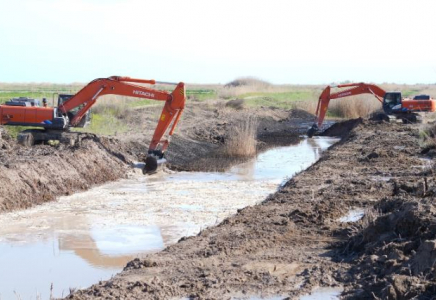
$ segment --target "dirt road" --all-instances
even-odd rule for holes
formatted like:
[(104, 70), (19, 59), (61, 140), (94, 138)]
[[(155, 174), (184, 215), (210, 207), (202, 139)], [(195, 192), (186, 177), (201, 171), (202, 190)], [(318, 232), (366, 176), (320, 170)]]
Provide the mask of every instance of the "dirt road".
[[(179, 299), (186, 297), (193, 299), (229, 299), (233, 297), (266, 296), (278, 295), (292, 298), (311, 291), (318, 286), (343, 286), (345, 299), (409, 299), (417, 295), (419, 299), (431, 299), (436, 292), (434, 259), (436, 251), (436, 212), (433, 201), (436, 188), (433, 171), (418, 145), (418, 129), (411, 125), (391, 124), (368, 122), (357, 125), (344, 140), (327, 152), (319, 162), (292, 179), (282, 188), (259, 205), (245, 208), (216, 226), (203, 230), (197, 236), (183, 239), (159, 253), (149, 255), (144, 259), (136, 259), (128, 263), (124, 271), (114, 278), (70, 295), (68, 299)], [(345, 223), (338, 220), (354, 208), (365, 208), (365, 216), (357, 222)]]

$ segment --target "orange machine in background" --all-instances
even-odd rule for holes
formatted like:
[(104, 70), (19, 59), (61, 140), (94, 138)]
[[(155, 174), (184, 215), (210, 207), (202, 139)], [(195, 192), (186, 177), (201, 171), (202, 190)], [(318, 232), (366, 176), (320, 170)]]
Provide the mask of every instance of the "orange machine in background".
[[(327, 86), (320, 95), (315, 115), (315, 122), (309, 130), (307, 136), (312, 137), (314, 133), (320, 129), (326, 114), (330, 100), (342, 98), (362, 94), (373, 94), (382, 104), (384, 114), (398, 117), (410, 121), (416, 121), (417, 118), (416, 113), (421, 112), (436, 112), (436, 100), (431, 98), (429, 95), (418, 95), (412, 99), (406, 98), (402, 98), (401, 92), (387, 92), (375, 85), (363, 83), (351, 83), (332, 86)], [(332, 93), (331, 92), (331, 88), (347, 88), (347, 89)]]

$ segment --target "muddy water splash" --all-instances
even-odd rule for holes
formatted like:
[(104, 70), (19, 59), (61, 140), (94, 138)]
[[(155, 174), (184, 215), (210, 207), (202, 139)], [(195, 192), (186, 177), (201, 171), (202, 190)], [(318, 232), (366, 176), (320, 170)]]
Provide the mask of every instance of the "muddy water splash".
[(196, 234), (203, 228), (216, 224), (241, 208), (258, 203), (295, 173), (305, 169), (320, 157), (321, 152), (338, 140), (330, 138), (319, 138), (303, 141), (297, 145), (272, 149), (259, 155), (255, 160), (236, 166), (226, 173), (163, 173), (148, 177), (143, 177), (138, 169), (129, 178), (94, 188), (88, 191), (61, 198), (57, 202), (49, 203), (25, 211), (3, 214), (0, 219), (0, 299), (15, 299), (17, 294), (23, 299), (49, 299), (51, 283), (53, 296), (66, 296), (71, 288), (84, 288), (100, 280), (108, 279), (123, 268), (128, 261), (135, 257), (160, 250), (184, 236)]

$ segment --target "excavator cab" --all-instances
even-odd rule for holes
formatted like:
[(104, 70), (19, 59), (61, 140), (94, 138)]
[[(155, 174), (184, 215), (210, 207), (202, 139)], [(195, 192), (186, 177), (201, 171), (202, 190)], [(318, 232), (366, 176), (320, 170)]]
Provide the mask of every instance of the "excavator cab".
[(401, 110), (402, 98), (401, 92), (386, 92), (386, 93), (383, 98), (383, 109), (386, 114), (392, 114), (393, 112), (397, 112)]
[[(89, 109), (85, 114), (84, 116), (76, 126), (73, 127), (78, 127), (82, 128), (90, 124), (91, 120), (91, 109)], [(79, 111), (87, 104), (85, 103), (84, 103), (69, 111), (67, 115), (70, 122), (77, 113)], [(59, 94), (58, 97), (58, 107), (66, 101), (73, 97), (75, 95), (67, 94)]]

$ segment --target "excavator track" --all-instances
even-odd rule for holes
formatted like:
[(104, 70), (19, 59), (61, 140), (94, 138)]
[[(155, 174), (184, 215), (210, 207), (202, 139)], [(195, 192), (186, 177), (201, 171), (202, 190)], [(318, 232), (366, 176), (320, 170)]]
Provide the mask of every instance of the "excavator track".
[(44, 144), (50, 141), (58, 141), (69, 146), (80, 145), (82, 138), (83, 133), (75, 132), (69, 132), (61, 130), (34, 129), (28, 129), (19, 133), (17, 137), (18, 143), (26, 147), (30, 147), (36, 144)]

